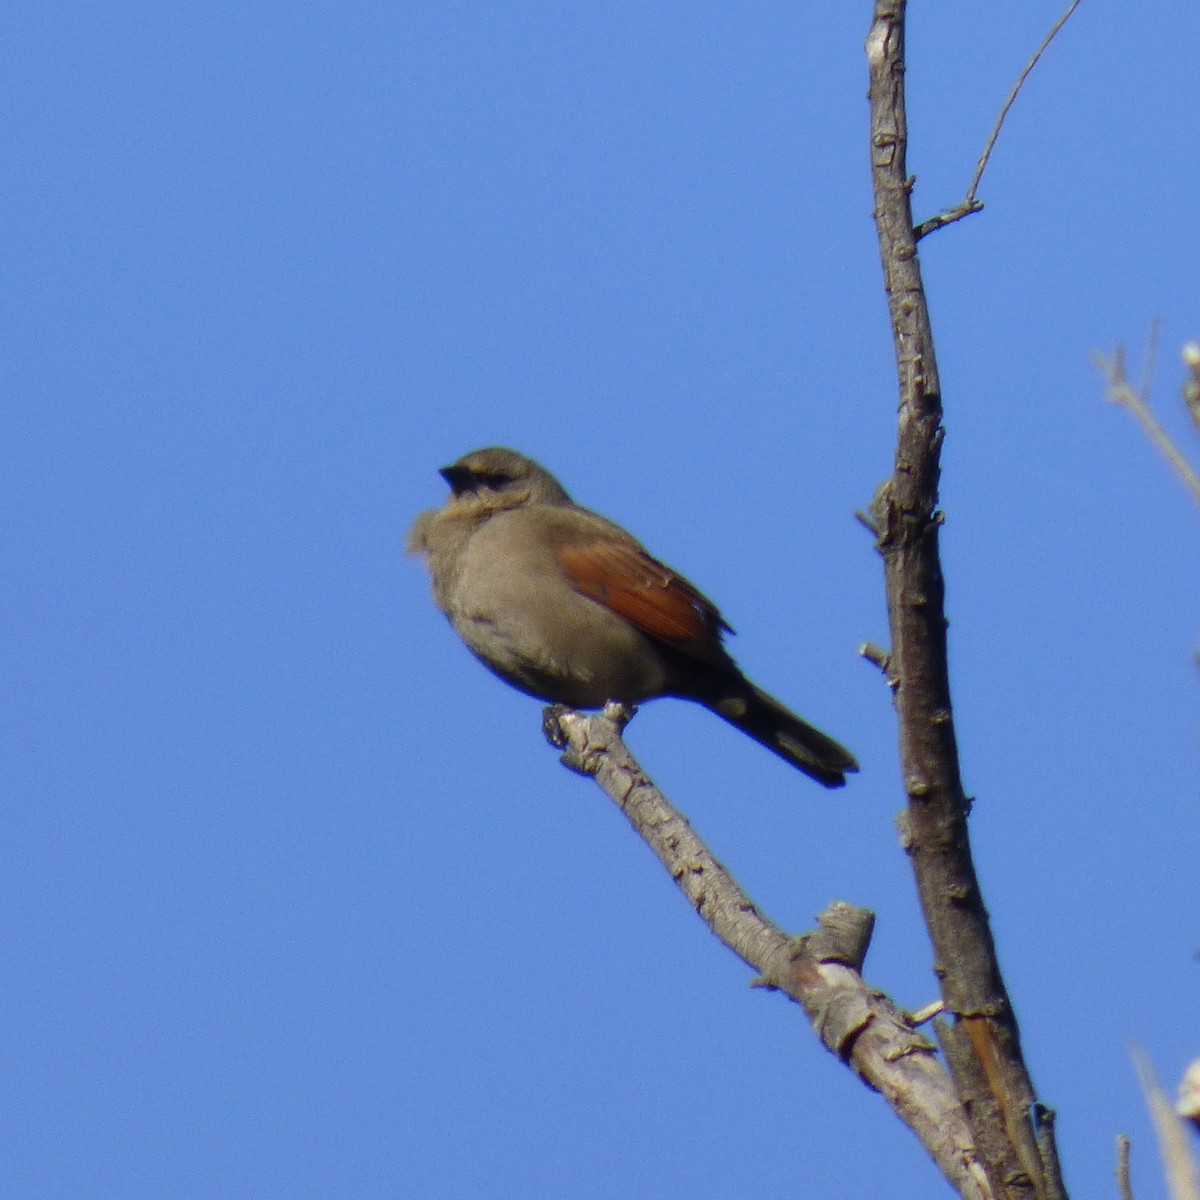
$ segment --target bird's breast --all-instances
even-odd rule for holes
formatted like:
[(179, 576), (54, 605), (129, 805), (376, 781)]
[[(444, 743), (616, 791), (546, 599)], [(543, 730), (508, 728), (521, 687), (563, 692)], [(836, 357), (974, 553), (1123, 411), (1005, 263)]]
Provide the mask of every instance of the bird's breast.
[(459, 560), (459, 568), (442, 604), (459, 634), (481, 660), (512, 684), (540, 698), (581, 707), (599, 707), (612, 698), (633, 703), (664, 693), (668, 669), (661, 649), (622, 618), (575, 589), (562, 571), (553, 542), (537, 522), (528, 525), (529, 510), (519, 510), (496, 517), (478, 531)]

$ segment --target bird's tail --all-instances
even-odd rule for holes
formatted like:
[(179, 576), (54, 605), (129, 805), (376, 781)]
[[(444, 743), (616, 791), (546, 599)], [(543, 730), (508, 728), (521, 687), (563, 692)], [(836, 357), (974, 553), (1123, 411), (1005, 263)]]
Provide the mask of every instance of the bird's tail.
[(859, 770), (857, 760), (845, 747), (803, 720), (765, 692), (745, 683), (744, 687), (706, 703), (715, 713), (823, 785), (831, 788), (844, 786), (846, 773)]

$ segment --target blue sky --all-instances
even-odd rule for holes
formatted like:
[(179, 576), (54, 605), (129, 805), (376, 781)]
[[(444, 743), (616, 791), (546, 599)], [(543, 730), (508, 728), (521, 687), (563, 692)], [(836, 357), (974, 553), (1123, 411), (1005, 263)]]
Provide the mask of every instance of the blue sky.
[[(946, 1190), (907, 1131), (816, 1043), (793, 1005), (747, 987), (749, 972), (709, 936), (617, 812), (541, 742), (538, 706), (489, 677), (454, 640), (401, 541), (414, 512), (442, 501), (437, 467), (482, 444), (518, 445), (712, 594), (740, 633), (731, 646), (749, 675), (854, 748), (864, 768), (844, 793), (825, 793), (701, 710), (673, 701), (646, 706), (628, 733), (644, 764), (776, 922), (799, 931), (834, 897), (878, 910), (867, 978), (913, 1008), (936, 990), (894, 819), (902, 803), (889, 695), (856, 646), (886, 639), (880, 563), (854, 515), (890, 468), (896, 399), (866, 170), (865, 4), (308, 4), (33, 5), (11, 15), (5, 46), (5, 417), (3, 832), (3, 1155), (10, 1194), (31, 1197), (582, 1197), (767, 1194), (924, 1197)], [(1143, 1042), (1171, 1086), (1199, 1047), (1196, 906), (1200, 514), (1125, 414), (1105, 404), (1088, 356), (1163, 323), (1157, 406), (1186, 445), (1176, 351), (1197, 325), (1195, 78), (1200, 12), (1181, 0), (1087, 0), (1017, 101), (980, 191), (988, 209), (922, 245), (946, 396), (945, 547), (955, 701), (979, 867), (1038, 1090), (1053, 1107), (1074, 1194), (1110, 1194), (1115, 1133), (1132, 1133), (1138, 1200), (1164, 1194), (1127, 1046)], [(960, 199), (1002, 98), (1059, 6), (938, 3), (912, 6), (909, 83), (918, 216)]]

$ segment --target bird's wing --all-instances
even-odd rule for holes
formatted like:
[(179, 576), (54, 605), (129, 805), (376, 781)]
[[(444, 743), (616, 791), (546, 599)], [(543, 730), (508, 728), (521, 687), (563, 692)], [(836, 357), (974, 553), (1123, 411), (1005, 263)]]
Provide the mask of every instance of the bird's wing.
[(733, 632), (714, 604), (689, 581), (646, 553), (631, 540), (600, 538), (560, 546), (557, 553), (564, 573), (576, 590), (620, 616), (647, 635), (699, 659), (726, 661), (726, 655), (721, 643), (723, 631)]

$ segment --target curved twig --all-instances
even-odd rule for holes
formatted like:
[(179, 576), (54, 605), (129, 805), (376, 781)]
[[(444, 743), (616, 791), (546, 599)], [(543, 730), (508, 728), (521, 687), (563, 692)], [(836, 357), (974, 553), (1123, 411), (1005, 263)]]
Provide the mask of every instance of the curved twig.
[(1045, 37), (1017, 79), (1001, 108), (979, 160), (963, 201), (955, 207), (922, 222), (916, 227), (915, 236), (918, 241), (929, 234), (976, 212), (981, 211), (984, 206), (976, 197), (976, 193), (1007, 115), (1028, 77), (1047, 48), (1080, 4), (1082, 0), (1072, 0), (1069, 6)]

